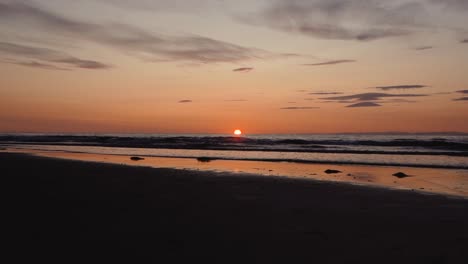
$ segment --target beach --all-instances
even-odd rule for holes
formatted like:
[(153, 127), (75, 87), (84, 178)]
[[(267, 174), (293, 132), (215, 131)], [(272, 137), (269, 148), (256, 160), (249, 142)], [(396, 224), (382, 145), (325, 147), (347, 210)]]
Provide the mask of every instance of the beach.
[(143, 167), (48, 158), (16, 153), (0, 153), (0, 168), (5, 178), (12, 183), (15, 202), (13, 218), (15, 236), (19, 241), (15, 256), (20, 261), (41, 260), (54, 263), (89, 262), (168, 262), (201, 260), (228, 263), (250, 262), (261, 263), (281, 262), (304, 263), (464, 263), (468, 257), (468, 199), (403, 190), (395, 190), (342, 183), (278, 177), (267, 177), (248, 174)]

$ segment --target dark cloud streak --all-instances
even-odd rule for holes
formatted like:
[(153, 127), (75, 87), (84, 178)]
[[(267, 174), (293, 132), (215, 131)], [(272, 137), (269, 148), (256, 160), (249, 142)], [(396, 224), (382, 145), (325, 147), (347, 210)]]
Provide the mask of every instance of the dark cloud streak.
[(415, 47), (414, 50), (420, 51), (432, 49), (435, 47), (431, 46), (421, 46), (419, 47)]
[(332, 65), (346, 63), (353, 63), (357, 61), (355, 60), (331, 60), (333, 61), (328, 61), (320, 63), (316, 63), (302, 64), (305, 66), (319, 66)]
[(68, 71), (71, 69), (63, 68), (51, 64), (36, 62), (38, 61), (22, 61), (2, 59), (0, 62), (5, 63), (7, 63), (22, 66), (34, 68), (44, 69), (47, 70), (55, 70)]
[(379, 100), (382, 98), (388, 98), (393, 97), (398, 98), (398, 97), (402, 98), (407, 97), (421, 97), (428, 96), (425, 94), (397, 94), (377, 93), (360, 93), (362, 94), (358, 94), (343, 96), (330, 97), (322, 98), (319, 99), (326, 100), (340, 101), (347, 100), (368, 101), (374, 101)]
[(255, 68), (249, 67), (243, 67), (239, 68), (233, 69), (234, 72), (249, 72), (253, 70)]
[(72, 65), (78, 68), (89, 69), (107, 69), (112, 67), (110, 66), (100, 62), (88, 60), (84, 60), (72, 57), (68, 57), (63, 59), (53, 60), (53, 62), (62, 63)]
[(346, 106), (346, 107), (350, 108), (367, 107), (379, 107), (382, 105), (372, 102), (360, 102), (362, 103), (358, 103)]
[(374, 88), (382, 90), (386, 91), (390, 90), (407, 89), (418, 89), (427, 87), (426, 85), (414, 84), (410, 85), (404, 85), (386, 86), (378, 86)]
[(49, 63), (55, 63), (77, 68), (92, 69), (107, 69), (112, 67), (104, 63), (92, 60), (86, 60), (80, 59), (62, 52), (46, 48), (29, 46), (5, 42), (0, 42), (0, 54), (18, 57), (28, 60), (40, 60), (48, 63), (39, 62), (35, 61), (24, 62), (21, 60), (14, 60), (12, 63), (19, 65), (47, 69), (64, 70), (66, 69)]

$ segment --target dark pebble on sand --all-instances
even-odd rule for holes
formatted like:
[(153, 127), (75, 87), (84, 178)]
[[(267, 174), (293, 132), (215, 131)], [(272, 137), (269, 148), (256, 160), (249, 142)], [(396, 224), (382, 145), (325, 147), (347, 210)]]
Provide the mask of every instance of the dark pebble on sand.
[(134, 156), (134, 157), (129, 158), (134, 161), (144, 160), (144, 158)]
[(328, 174), (332, 174), (341, 173), (341, 171), (337, 170), (328, 169), (325, 171), (324, 172)]
[(392, 175), (398, 178), (403, 178), (410, 177), (410, 176), (402, 172), (399, 172)]

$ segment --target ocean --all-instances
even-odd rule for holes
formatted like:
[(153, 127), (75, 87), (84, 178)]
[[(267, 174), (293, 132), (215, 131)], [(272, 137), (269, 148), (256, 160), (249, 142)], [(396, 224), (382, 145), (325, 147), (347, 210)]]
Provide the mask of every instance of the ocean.
[(334, 134), (282, 135), (246, 135), (239, 137), (227, 135), (211, 134), (0, 134), (0, 144), (17, 148), (26, 148), (40, 150), (96, 154), (127, 155), (149, 157), (194, 158), (202, 157), (208, 159), (264, 161), (277, 162), (306, 163), (351, 164), (436, 168), (468, 169), (468, 134)]

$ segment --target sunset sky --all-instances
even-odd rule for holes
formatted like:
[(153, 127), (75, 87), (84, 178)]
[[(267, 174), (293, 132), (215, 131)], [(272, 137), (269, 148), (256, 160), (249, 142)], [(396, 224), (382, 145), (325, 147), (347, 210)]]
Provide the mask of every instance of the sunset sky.
[(238, 127), (248, 134), (265, 133), (323, 133), (400, 131), (405, 132), (468, 131), (468, 0), (261, 0), (257, 1), (245, 0), (132, 0), (0, 0), (0, 132), (195, 133), (229, 133)]

